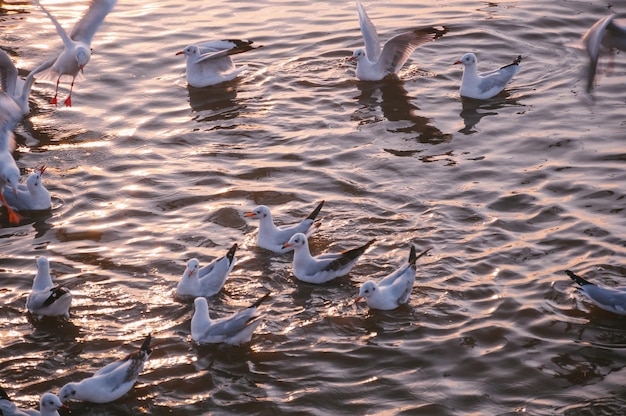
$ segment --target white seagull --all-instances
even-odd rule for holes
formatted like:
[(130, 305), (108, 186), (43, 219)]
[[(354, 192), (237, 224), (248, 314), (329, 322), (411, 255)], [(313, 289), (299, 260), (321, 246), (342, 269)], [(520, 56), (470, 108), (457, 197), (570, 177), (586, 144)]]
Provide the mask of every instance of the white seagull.
[[(2, 120), (0, 120), (0, 202), (7, 208), (10, 222), (15, 224), (19, 223), (21, 219), (21, 215), (17, 214), (10, 206), (6, 200), (4, 195), (6, 188), (15, 195), (18, 193), (20, 176), (20, 171), (12, 155), (12, 152), (15, 144), (11, 127), (9, 122), (2, 124)], [(0, 92), (0, 118), (7, 113), (2, 111), (2, 103), (10, 102), (11, 98), (6, 94)]]
[(29, 175), (25, 185), (19, 183), (17, 193), (7, 192), (11, 189), (6, 185), (4, 190), (6, 193), (5, 200), (12, 208), (18, 211), (30, 211), (47, 210), (51, 209), (51, 199), (49, 191), (45, 188), (42, 182), (42, 176), (47, 168), (44, 165)]
[(65, 407), (58, 397), (52, 393), (46, 393), (41, 396), (40, 403), (40, 410), (29, 409), (25, 410), (18, 409), (16, 405), (11, 400), (4, 390), (0, 387), (0, 415), (5, 416), (59, 416), (58, 409)]
[(16, 118), (16, 124), (20, 117), (27, 115), (30, 111), (28, 100), (33, 85), (35, 81), (35, 74), (49, 68), (53, 62), (51, 61), (43, 63), (29, 73), (25, 80), (21, 80), (18, 76), (18, 71), (14, 64), (8, 55), (4, 50), (0, 49), (0, 79), (3, 92), (12, 98), (19, 110), (12, 116)]
[(477, 59), (474, 53), (466, 53), (457, 61), (453, 64), (460, 64), (464, 65), (464, 69), (461, 82), (460, 93), (461, 96), (475, 99), (489, 99), (500, 93), (520, 69), (521, 55), (516, 58), (512, 63), (504, 66), (496, 70), (480, 73), (477, 72)]
[(302, 221), (296, 224), (277, 226), (275, 227), (270, 209), (266, 205), (257, 206), (254, 210), (246, 212), (245, 216), (260, 220), (257, 238), (257, 245), (262, 248), (279, 253), (285, 253), (293, 250), (289, 247), (284, 246), (295, 233), (303, 233), (308, 237), (321, 226), (321, 221), (316, 219), (323, 206), (325, 201), (322, 200), (312, 212)]
[(177, 287), (177, 295), (183, 297), (187, 296), (200, 297), (209, 297), (218, 293), (224, 285), (227, 277), (232, 270), (236, 262), (235, 253), (237, 249), (237, 244), (233, 244), (226, 255), (215, 260), (201, 269), (199, 261), (195, 258), (190, 259), (181, 279)]
[(230, 56), (261, 47), (252, 47), (253, 41), (247, 40), (229, 39), (231, 40), (220, 40), (204, 42), (197, 45), (189, 45), (182, 50), (177, 52), (176, 55), (184, 54), (187, 58), (186, 63), (186, 75), (188, 83), (193, 87), (200, 88), (232, 80), (248, 67), (244, 65), (238, 68), (235, 66)]
[(387, 41), (382, 48), (377, 31), (361, 3), (357, 1), (356, 6), (358, 11), (360, 27), (365, 42), (365, 50), (358, 48), (348, 60), (357, 62), (356, 76), (361, 81), (379, 81), (389, 75), (396, 74), (404, 64), (416, 48), (424, 44), (437, 39), (447, 32), (447, 29), (423, 28), (400, 34)]
[(621, 288), (613, 289), (600, 287), (575, 274), (571, 270), (566, 270), (565, 273), (580, 286), (579, 290), (591, 300), (595, 305), (604, 310), (622, 315), (626, 315), (626, 288)]
[(406, 262), (396, 270), (381, 280), (378, 284), (373, 281), (366, 281), (360, 288), (358, 296), (355, 300), (355, 303), (364, 298), (371, 309), (388, 310), (392, 310), (408, 302), (415, 281), (416, 271), (416, 261), (433, 248), (428, 248), (418, 255), (416, 255), (415, 247), (411, 245), (410, 254), (407, 262)]
[(202, 297), (196, 298), (194, 302), (195, 310), (191, 322), (191, 335), (193, 340), (199, 344), (208, 344), (223, 343), (233, 345), (239, 345), (250, 341), (254, 331), (259, 326), (262, 321), (261, 317), (257, 312), (257, 307), (269, 297), (270, 293), (267, 293), (252, 305), (246, 309), (236, 312), (230, 316), (212, 320), (209, 315), (209, 308), (206, 298)]
[(135, 351), (124, 358), (109, 364), (98, 371), (92, 376), (84, 379), (79, 382), (72, 382), (67, 384), (62, 387), (59, 393), (59, 397), (63, 403), (70, 400), (77, 400), (98, 403), (108, 403), (118, 399), (126, 394), (134, 385), (139, 375), (152, 352), (150, 347), (151, 339), (151, 335), (148, 335), (139, 350)]
[(50, 64), (50, 67), (41, 73), (42, 78), (56, 78), (56, 85), (55, 94), (50, 104), (57, 104), (57, 99), (59, 83), (63, 76), (67, 76), (71, 77), (71, 85), (69, 94), (64, 103), (67, 106), (71, 106), (71, 95), (75, 80), (81, 75), (91, 56), (91, 44), (93, 37), (107, 15), (114, 7), (116, 0), (91, 0), (90, 4), (88, 9), (81, 19), (75, 26), (69, 36), (58, 22), (38, 0), (30, 0), (36, 5), (48, 16), (56, 28), (57, 32), (63, 41), (65, 49), (58, 57), (53, 58), (44, 64)]
[(615, 22), (615, 18), (625, 17), (623, 15), (618, 15), (612, 14), (597, 21), (583, 36), (582, 41), (589, 57), (589, 63), (587, 71), (587, 92), (591, 92), (594, 86), (594, 82), (599, 56), (603, 48), (612, 52), (616, 49), (626, 51), (626, 26), (620, 25)]
[(33, 281), (32, 290), (27, 299), (26, 306), (30, 313), (40, 319), (41, 317), (46, 316), (56, 317), (61, 316), (69, 319), (69, 309), (71, 305), (72, 298), (72, 294), (67, 288), (53, 284), (50, 273), (49, 262), (45, 256), (39, 256), (37, 259), (37, 273)]
[(289, 242), (284, 245), (284, 247), (293, 247), (294, 251), (293, 262), (293, 273), (297, 279), (309, 283), (320, 284), (325, 283), (338, 277), (348, 274), (361, 256), (375, 241), (375, 239), (371, 240), (363, 246), (337, 253), (326, 253), (313, 257), (310, 253), (307, 237), (301, 233), (297, 233), (290, 238)]

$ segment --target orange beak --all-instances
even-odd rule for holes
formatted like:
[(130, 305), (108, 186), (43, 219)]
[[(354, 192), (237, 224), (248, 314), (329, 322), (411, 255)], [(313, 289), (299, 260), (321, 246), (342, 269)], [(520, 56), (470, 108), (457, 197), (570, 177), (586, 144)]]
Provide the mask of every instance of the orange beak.
[(293, 246), (289, 243), (284, 243), (282, 247), (283, 249), (286, 248), (292, 247)]
[(359, 301), (363, 299), (363, 298), (359, 296), (358, 295), (355, 299), (354, 303), (358, 303)]
[(459, 60), (457, 60), (457, 61), (453, 63), (454, 64), (452, 65), (461, 64), (463, 63)]
[(175, 53), (175, 55), (179, 55), (183, 54), (183, 51), (179, 51)]
[(243, 214), (247, 217), (253, 217), (255, 214), (252, 212), (246, 212)]
[(352, 56), (348, 58), (348, 61), (353, 61), (356, 59), (354, 58), (356, 57)]

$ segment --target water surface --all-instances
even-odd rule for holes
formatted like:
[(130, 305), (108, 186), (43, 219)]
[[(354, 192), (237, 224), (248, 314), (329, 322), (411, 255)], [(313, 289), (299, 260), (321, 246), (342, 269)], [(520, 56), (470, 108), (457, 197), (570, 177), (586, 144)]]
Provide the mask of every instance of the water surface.
[[(449, 33), (415, 52), (396, 80), (374, 83), (357, 82), (347, 57), (362, 44), (354, 2), (224, 1), (119, 1), (95, 38), (92, 59), (74, 90), (72, 108), (50, 106), (55, 84), (43, 80), (34, 86), (30, 114), (18, 129), (16, 159), (24, 174), (46, 164), (45, 184), (54, 196), (52, 212), (27, 217), (17, 226), (8, 225), (6, 213), (0, 214), (0, 267), (3, 302), (0, 306), (0, 383), (21, 407), (36, 406), (41, 394), (88, 375), (139, 346), (148, 332), (160, 342), (133, 390), (114, 404), (70, 403), (72, 415), (201, 414), (355, 414), (486, 415), (619, 414), (625, 405), (624, 370), (626, 335), (622, 319), (584, 301), (562, 270), (568, 268), (606, 286), (624, 286), (626, 246), (624, 150), (626, 60), (616, 54), (611, 70), (600, 76), (593, 103), (586, 97), (580, 36), (597, 20), (610, 12), (604, 3), (588, 1), (390, 1), (364, 3), (383, 41), (410, 28), (445, 24)], [(249, 344), (239, 347), (199, 347), (190, 342), (191, 303), (174, 299), (175, 288), (189, 258), (198, 257), (203, 264), (221, 255), (236, 241), (239, 261), (221, 294), (210, 299), (212, 314), (222, 316), (246, 306), (270, 290), (266, 321)], [(377, 242), (348, 276), (322, 286), (300, 283), (291, 275), (290, 255), (275, 255), (255, 247), (256, 225), (242, 214), (260, 204), (270, 205), (278, 222), (289, 223), (304, 217), (323, 198), (325, 224), (311, 241), (312, 252), (348, 249), (376, 237)], [(248, 38), (265, 47), (234, 57), (250, 69), (235, 81), (203, 90), (186, 87), (183, 58), (174, 53), (193, 42), (223, 38)], [(10, 53), (24, 75), (61, 46), (46, 16), (27, 2), (4, 2), (0, 19), (1, 47)], [(352, 304), (361, 282), (382, 277), (407, 258), (409, 245), (435, 248), (422, 260), (409, 306), (378, 313)], [(69, 322), (29, 321), (24, 307), (40, 255), (49, 257), (53, 278), (75, 293)], [(451, 64), (469, 51), (477, 53), (480, 69), (493, 69), (523, 55), (522, 69), (502, 95), (484, 102), (460, 99), (458, 92), (462, 69)], [(84, 10), (86, 1), (44, 1), (65, 27), (71, 27)]]

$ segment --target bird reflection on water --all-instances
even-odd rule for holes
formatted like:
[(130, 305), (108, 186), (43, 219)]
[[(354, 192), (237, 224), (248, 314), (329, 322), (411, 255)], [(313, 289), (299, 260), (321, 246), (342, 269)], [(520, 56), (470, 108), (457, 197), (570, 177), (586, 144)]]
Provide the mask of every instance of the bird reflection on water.
[(379, 106), (382, 111), (384, 117), (391, 122), (407, 121), (411, 123), (407, 126), (399, 126), (394, 124), (387, 129), (390, 133), (410, 133), (420, 143), (436, 144), (450, 141), (453, 136), (444, 133), (431, 124), (431, 119), (417, 114), (420, 109), (412, 103), (407, 91), (404, 87), (402, 80), (390, 77), (380, 82), (358, 82), (357, 87), (361, 93), (357, 98), (358, 102), (369, 111)]
[(237, 100), (237, 88), (238, 80), (204, 88), (196, 88), (191, 86), (187, 86), (189, 97), (189, 102), (193, 111), (200, 114), (195, 117), (195, 121), (202, 122), (223, 119), (230, 119), (238, 117), (241, 110), (246, 107)]

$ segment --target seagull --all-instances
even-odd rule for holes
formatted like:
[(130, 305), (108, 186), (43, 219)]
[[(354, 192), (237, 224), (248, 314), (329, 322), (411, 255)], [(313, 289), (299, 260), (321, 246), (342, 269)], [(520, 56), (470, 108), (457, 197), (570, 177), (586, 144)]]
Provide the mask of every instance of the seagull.
[[(0, 78), (2, 91), (12, 98), (19, 110), (14, 110), (15, 124), (23, 116), (27, 115), (30, 111), (28, 100), (33, 85), (35, 81), (35, 74), (49, 68), (53, 63), (52, 61), (44, 62), (28, 74), (25, 80), (18, 79), (18, 71), (8, 54), (4, 50), (0, 49)], [(21, 83), (21, 89), (19, 88)]]
[(261, 316), (256, 313), (257, 307), (269, 297), (271, 293), (267, 293), (252, 305), (246, 309), (236, 312), (230, 316), (212, 320), (209, 315), (209, 310), (206, 298), (202, 297), (197, 297), (194, 301), (195, 310), (191, 322), (191, 335), (193, 340), (199, 344), (210, 344), (223, 343), (233, 345), (239, 345), (250, 341), (253, 333), (262, 321)]
[(381, 280), (378, 284), (373, 281), (368, 281), (361, 286), (358, 297), (355, 299), (355, 303), (364, 298), (371, 309), (388, 310), (392, 310), (408, 302), (415, 279), (416, 273), (416, 260), (430, 251), (432, 247), (425, 250), (417, 256), (415, 247), (411, 245), (408, 261), (392, 273)]
[(16, 193), (8, 192), (11, 188), (6, 185), (4, 191), (7, 192), (5, 198), (6, 202), (14, 209), (18, 211), (30, 211), (47, 210), (51, 209), (51, 199), (49, 191), (43, 186), (42, 177), (46, 169), (45, 165), (30, 174), (26, 181), (26, 185), (19, 184)]
[(231, 40), (220, 40), (204, 42), (197, 45), (189, 45), (182, 50), (177, 52), (176, 55), (184, 55), (187, 57), (186, 64), (186, 75), (188, 83), (193, 87), (201, 88), (232, 80), (248, 67), (246, 65), (237, 68), (230, 57), (232, 55), (241, 53), (260, 48), (251, 45), (255, 42), (248, 40), (229, 39)]
[(275, 226), (272, 217), (271, 211), (267, 206), (263, 205), (257, 207), (253, 210), (245, 213), (245, 216), (260, 220), (257, 238), (257, 245), (262, 248), (278, 253), (285, 253), (294, 250), (284, 246), (295, 233), (303, 233), (308, 237), (321, 226), (321, 221), (315, 221), (325, 202), (322, 200), (312, 212), (304, 220), (297, 224), (289, 225)]
[(42, 77), (56, 77), (56, 85), (55, 94), (50, 104), (57, 104), (57, 99), (59, 83), (62, 77), (69, 76), (72, 80), (69, 94), (64, 103), (67, 106), (71, 106), (71, 95), (75, 80), (81, 75), (91, 56), (91, 49), (90, 45), (93, 37), (107, 15), (114, 7), (116, 0), (91, 0), (89, 7), (87, 11), (73, 29), (69, 36), (58, 22), (38, 0), (31, 0), (35, 5), (39, 6), (44, 13), (48, 16), (56, 28), (57, 32), (63, 41), (65, 48), (63, 52), (57, 57), (53, 58), (44, 64), (50, 64), (48, 68), (42, 71)]
[(18, 409), (16, 405), (11, 400), (4, 390), (0, 387), (0, 415), (5, 416), (59, 416), (58, 409), (65, 407), (58, 397), (52, 393), (47, 393), (43, 394), (40, 400), (40, 409), (39, 411), (32, 409), (24, 410)]
[(460, 96), (476, 99), (489, 99), (501, 92), (513, 77), (520, 70), (521, 55), (516, 58), (512, 63), (495, 70), (478, 74), (476, 66), (477, 59), (474, 53), (466, 53), (457, 61), (453, 63), (465, 65), (460, 90)]
[(417, 47), (441, 37), (447, 32), (447, 28), (439, 29), (431, 27), (418, 29), (400, 34), (392, 38), (381, 47), (377, 31), (361, 3), (357, 1), (356, 5), (359, 16), (360, 28), (364, 39), (365, 49), (357, 49), (348, 60), (357, 62), (356, 75), (359, 80), (366, 81), (379, 81), (386, 77), (397, 73)]
[(237, 244), (233, 244), (226, 255), (215, 260), (207, 266), (200, 268), (199, 261), (195, 258), (190, 259), (181, 279), (177, 287), (177, 296), (209, 297), (218, 293), (224, 285), (228, 275), (232, 270), (236, 262), (235, 253), (237, 249)]
[[(2, 120), (0, 120), (0, 201), (7, 209), (10, 223), (17, 224), (21, 221), (21, 215), (17, 214), (10, 206), (4, 195), (6, 188), (16, 196), (18, 192), (20, 176), (20, 171), (12, 155), (14, 144), (12, 129), (9, 122), (2, 124)], [(10, 98), (5, 93), (0, 93), (0, 117), (7, 114), (2, 111), (3, 107), (3, 103), (9, 102)]]
[(622, 315), (626, 315), (626, 288), (616, 288), (618, 289), (603, 288), (596, 285), (577, 275), (570, 270), (566, 270), (565, 273), (580, 286), (579, 289), (585, 295), (597, 306), (602, 309), (607, 311)]
[(626, 51), (626, 26), (617, 24), (613, 19), (625, 16), (612, 14), (597, 21), (582, 37), (582, 41), (589, 57), (589, 64), (587, 72), (587, 93), (593, 89), (597, 66), (600, 53), (603, 48), (612, 51), (616, 49)]
[(110, 363), (98, 371), (92, 376), (84, 379), (79, 382), (71, 382), (63, 386), (59, 393), (59, 397), (63, 403), (71, 399), (97, 403), (108, 403), (118, 399), (127, 393), (134, 385), (139, 375), (152, 352), (150, 347), (151, 339), (150, 333), (144, 341), (140, 349), (132, 353), (120, 360)]
[(310, 254), (307, 237), (301, 233), (297, 233), (291, 237), (284, 247), (293, 247), (294, 251), (293, 264), (293, 273), (297, 279), (309, 283), (320, 284), (325, 283), (338, 277), (343, 276), (349, 273), (357, 261), (367, 248), (375, 242), (374, 238), (364, 245), (353, 249), (344, 251), (340, 253), (327, 253), (313, 257)]
[(31, 292), (27, 299), (26, 306), (30, 313), (40, 319), (44, 316), (53, 316), (51, 317), (62, 316), (69, 319), (69, 309), (71, 305), (72, 298), (72, 294), (67, 288), (53, 284), (50, 274), (49, 261), (44, 255), (37, 258), (37, 273), (34, 279)]

